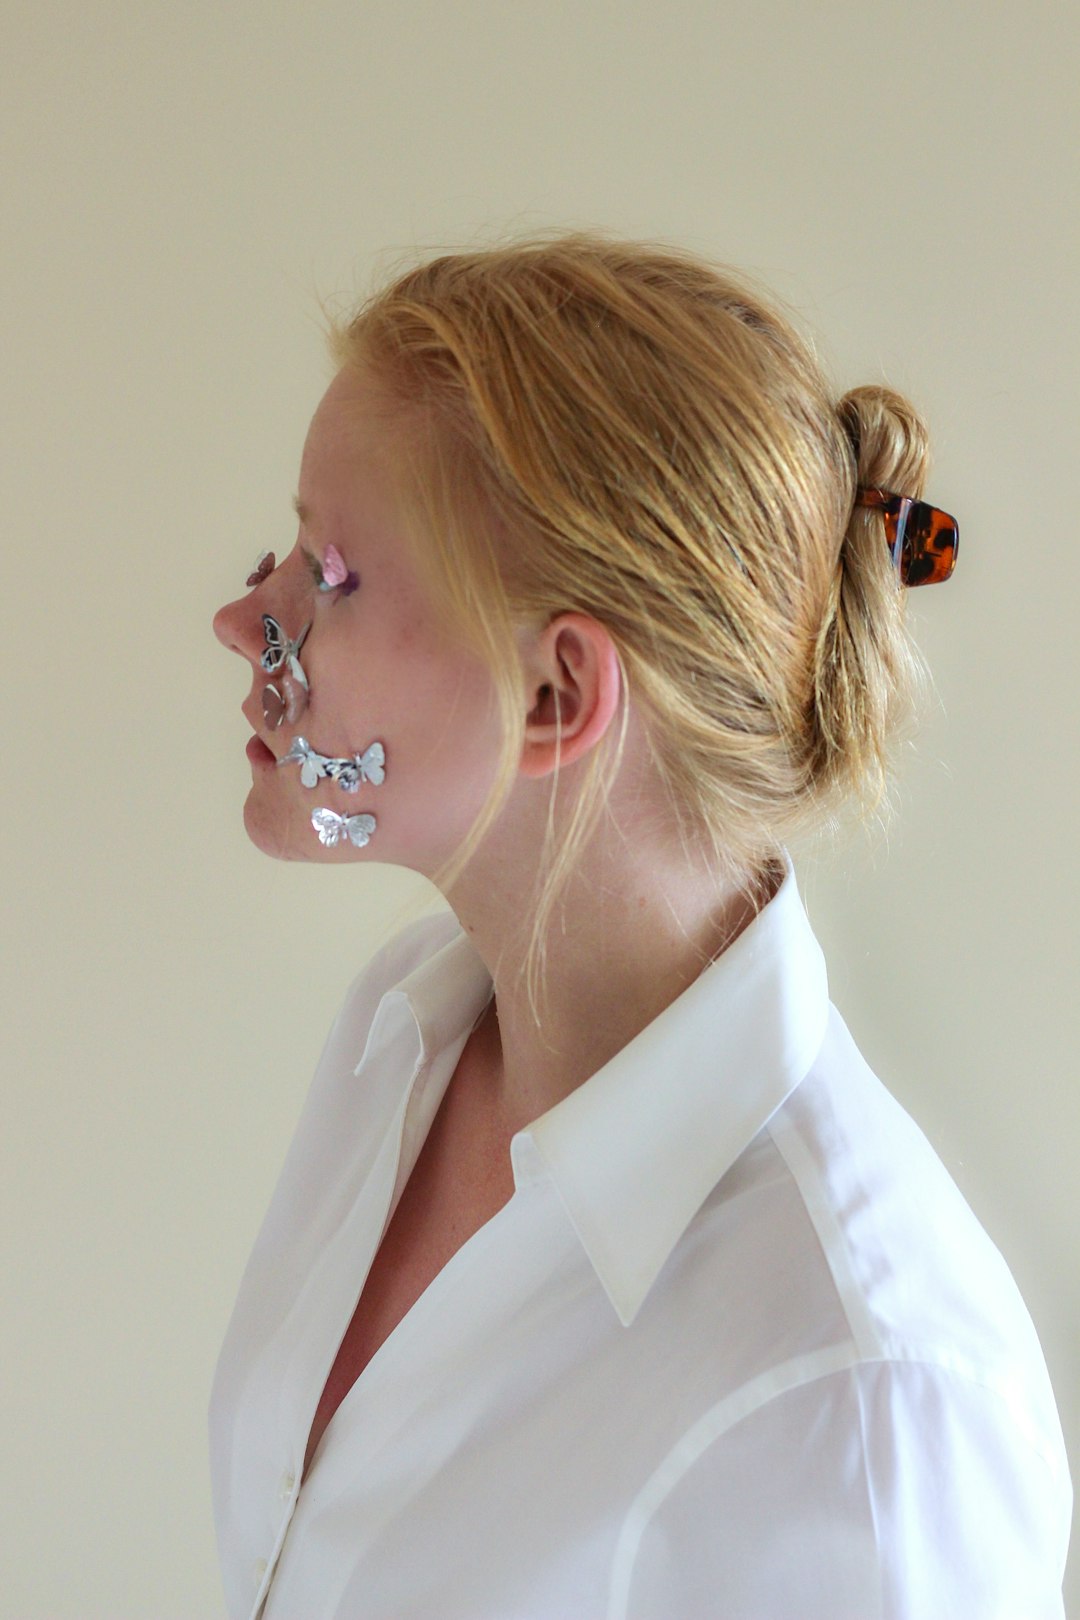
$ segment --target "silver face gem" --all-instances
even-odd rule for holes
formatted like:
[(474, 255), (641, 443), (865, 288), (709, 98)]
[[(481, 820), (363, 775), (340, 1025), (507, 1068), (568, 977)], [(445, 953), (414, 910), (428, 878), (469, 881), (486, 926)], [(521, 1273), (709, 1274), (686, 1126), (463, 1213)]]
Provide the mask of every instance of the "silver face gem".
[(362, 847), (367, 844), (376, 827), (376, 819), (368, 813), (342, 817), (330, 809), (318, 808), (312, 812), (311, 822), (323, 846), (334, 847), (345, 837), (356, 847)]

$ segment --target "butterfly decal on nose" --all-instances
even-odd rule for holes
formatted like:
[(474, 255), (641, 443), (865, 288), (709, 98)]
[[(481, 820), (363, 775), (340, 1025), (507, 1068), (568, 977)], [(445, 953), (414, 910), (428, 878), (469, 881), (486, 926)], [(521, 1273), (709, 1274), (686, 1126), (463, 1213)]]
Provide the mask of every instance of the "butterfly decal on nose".
[(288, 637), (277, 620), (269, 614), (262, 614), (265, 646), (260, 658), (261, 667), (269, 674), (275, 673), (284, 666), (304, 688), (308, 689), (308, 681), (299, 660), (299, 653), (311, 627), (310, 620), (294, 640)]
[(367, 813), (348, 816), (342, 816), (329, 809), (319, 808), (312, 811), (311, 822), (323, 846), (334, 847), (345, 837), (356, 847), (364, 847), (377, 827), (375, 817)]

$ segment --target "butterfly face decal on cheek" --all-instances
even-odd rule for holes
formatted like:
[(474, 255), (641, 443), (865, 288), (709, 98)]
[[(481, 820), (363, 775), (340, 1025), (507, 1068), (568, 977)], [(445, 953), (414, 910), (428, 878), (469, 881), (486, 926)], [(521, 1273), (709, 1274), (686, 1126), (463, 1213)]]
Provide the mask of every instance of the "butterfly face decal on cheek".
[(272, 674), (285, 666), (291, 674), (304, 688), (308, 689), (308, 681), (299, 659), (299, 653), (311, 627), (310, 621), (293, 641), (287, 636), (277, 620), (268, 614), (262, 614), (265, 647), (260, 657), (260, 665), (268, 673)]
[(382, 743), (377, 741), (370, 745), (363, 755), (356, 755), (352, 760), (331, 760), (327, 762), (328, 766), (327, 774), (345, 791), (351, 793), (357, 792), (362, 780), (379, 786), (385, 779), (385, 755)]
[(363, 847), (368, 843), (376, 827), (375, 817), (369, 814), (342, 816), (329, 809), (319, 808), (312, 812), (311, 821), (321, 843), (328, 847), (334, 847), (345, 837), (356, 847)]
[(278, 760), (279, 768), (290, 763), (300, 763), (300, 777), (302, 785), (308, 788), (314, 788), (319, 780), (329, 774), (327, 767), (331, 762), (311, 747), (306, 738), (298, 735), (293, 741), (287, 753)]
[(312, 748), (304, 736), (296, 736), (287, 753), (278, 761), (279, 767), (292, 763), (300, 764), (302, 785), (309, 788), (315, 787), (320, 778), (329, 778), (346, 792), (356, 793), (362, 780), (378, 785), (385, 779), (385, 752), (381, 742), (373, 742), (362, 756), (358, 754), (350, 758), (337, 758), (325, 756)]

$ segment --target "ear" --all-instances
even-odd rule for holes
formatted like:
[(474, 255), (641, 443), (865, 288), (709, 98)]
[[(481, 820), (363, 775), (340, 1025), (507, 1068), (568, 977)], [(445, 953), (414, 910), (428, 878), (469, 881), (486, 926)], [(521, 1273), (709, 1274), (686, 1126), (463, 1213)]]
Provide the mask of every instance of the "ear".
[(521, 649), (526, 675), (527, 714), (520, 773), (528, 777), (541, 777), (569, 765), (600, 741), (617, 710), (621, 684), (619, 665), (611, 635), (598, 621), (580, 612), (558, 614), (542, 631), (533, 634)]

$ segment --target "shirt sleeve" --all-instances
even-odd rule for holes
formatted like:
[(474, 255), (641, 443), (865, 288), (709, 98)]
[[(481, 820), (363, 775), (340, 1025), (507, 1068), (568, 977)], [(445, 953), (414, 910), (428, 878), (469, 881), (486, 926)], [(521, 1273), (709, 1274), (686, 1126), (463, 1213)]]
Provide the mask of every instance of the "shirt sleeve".
[(712, 1436), (703, 1419), (667, 1461), (664, 1491), (647, 1517), (627, 1565), (625, 1596), (612, 1605), (623, 1620), (865, 1620), (1063, 1620), (1061, 1589), (1071, 1514), (1071, 1489), (1063, 1458), (1032, 1424), (1021, 1401), (954, 1370), (920, 1361), (880, 1361), (848, 1368), (780, 1392)]

